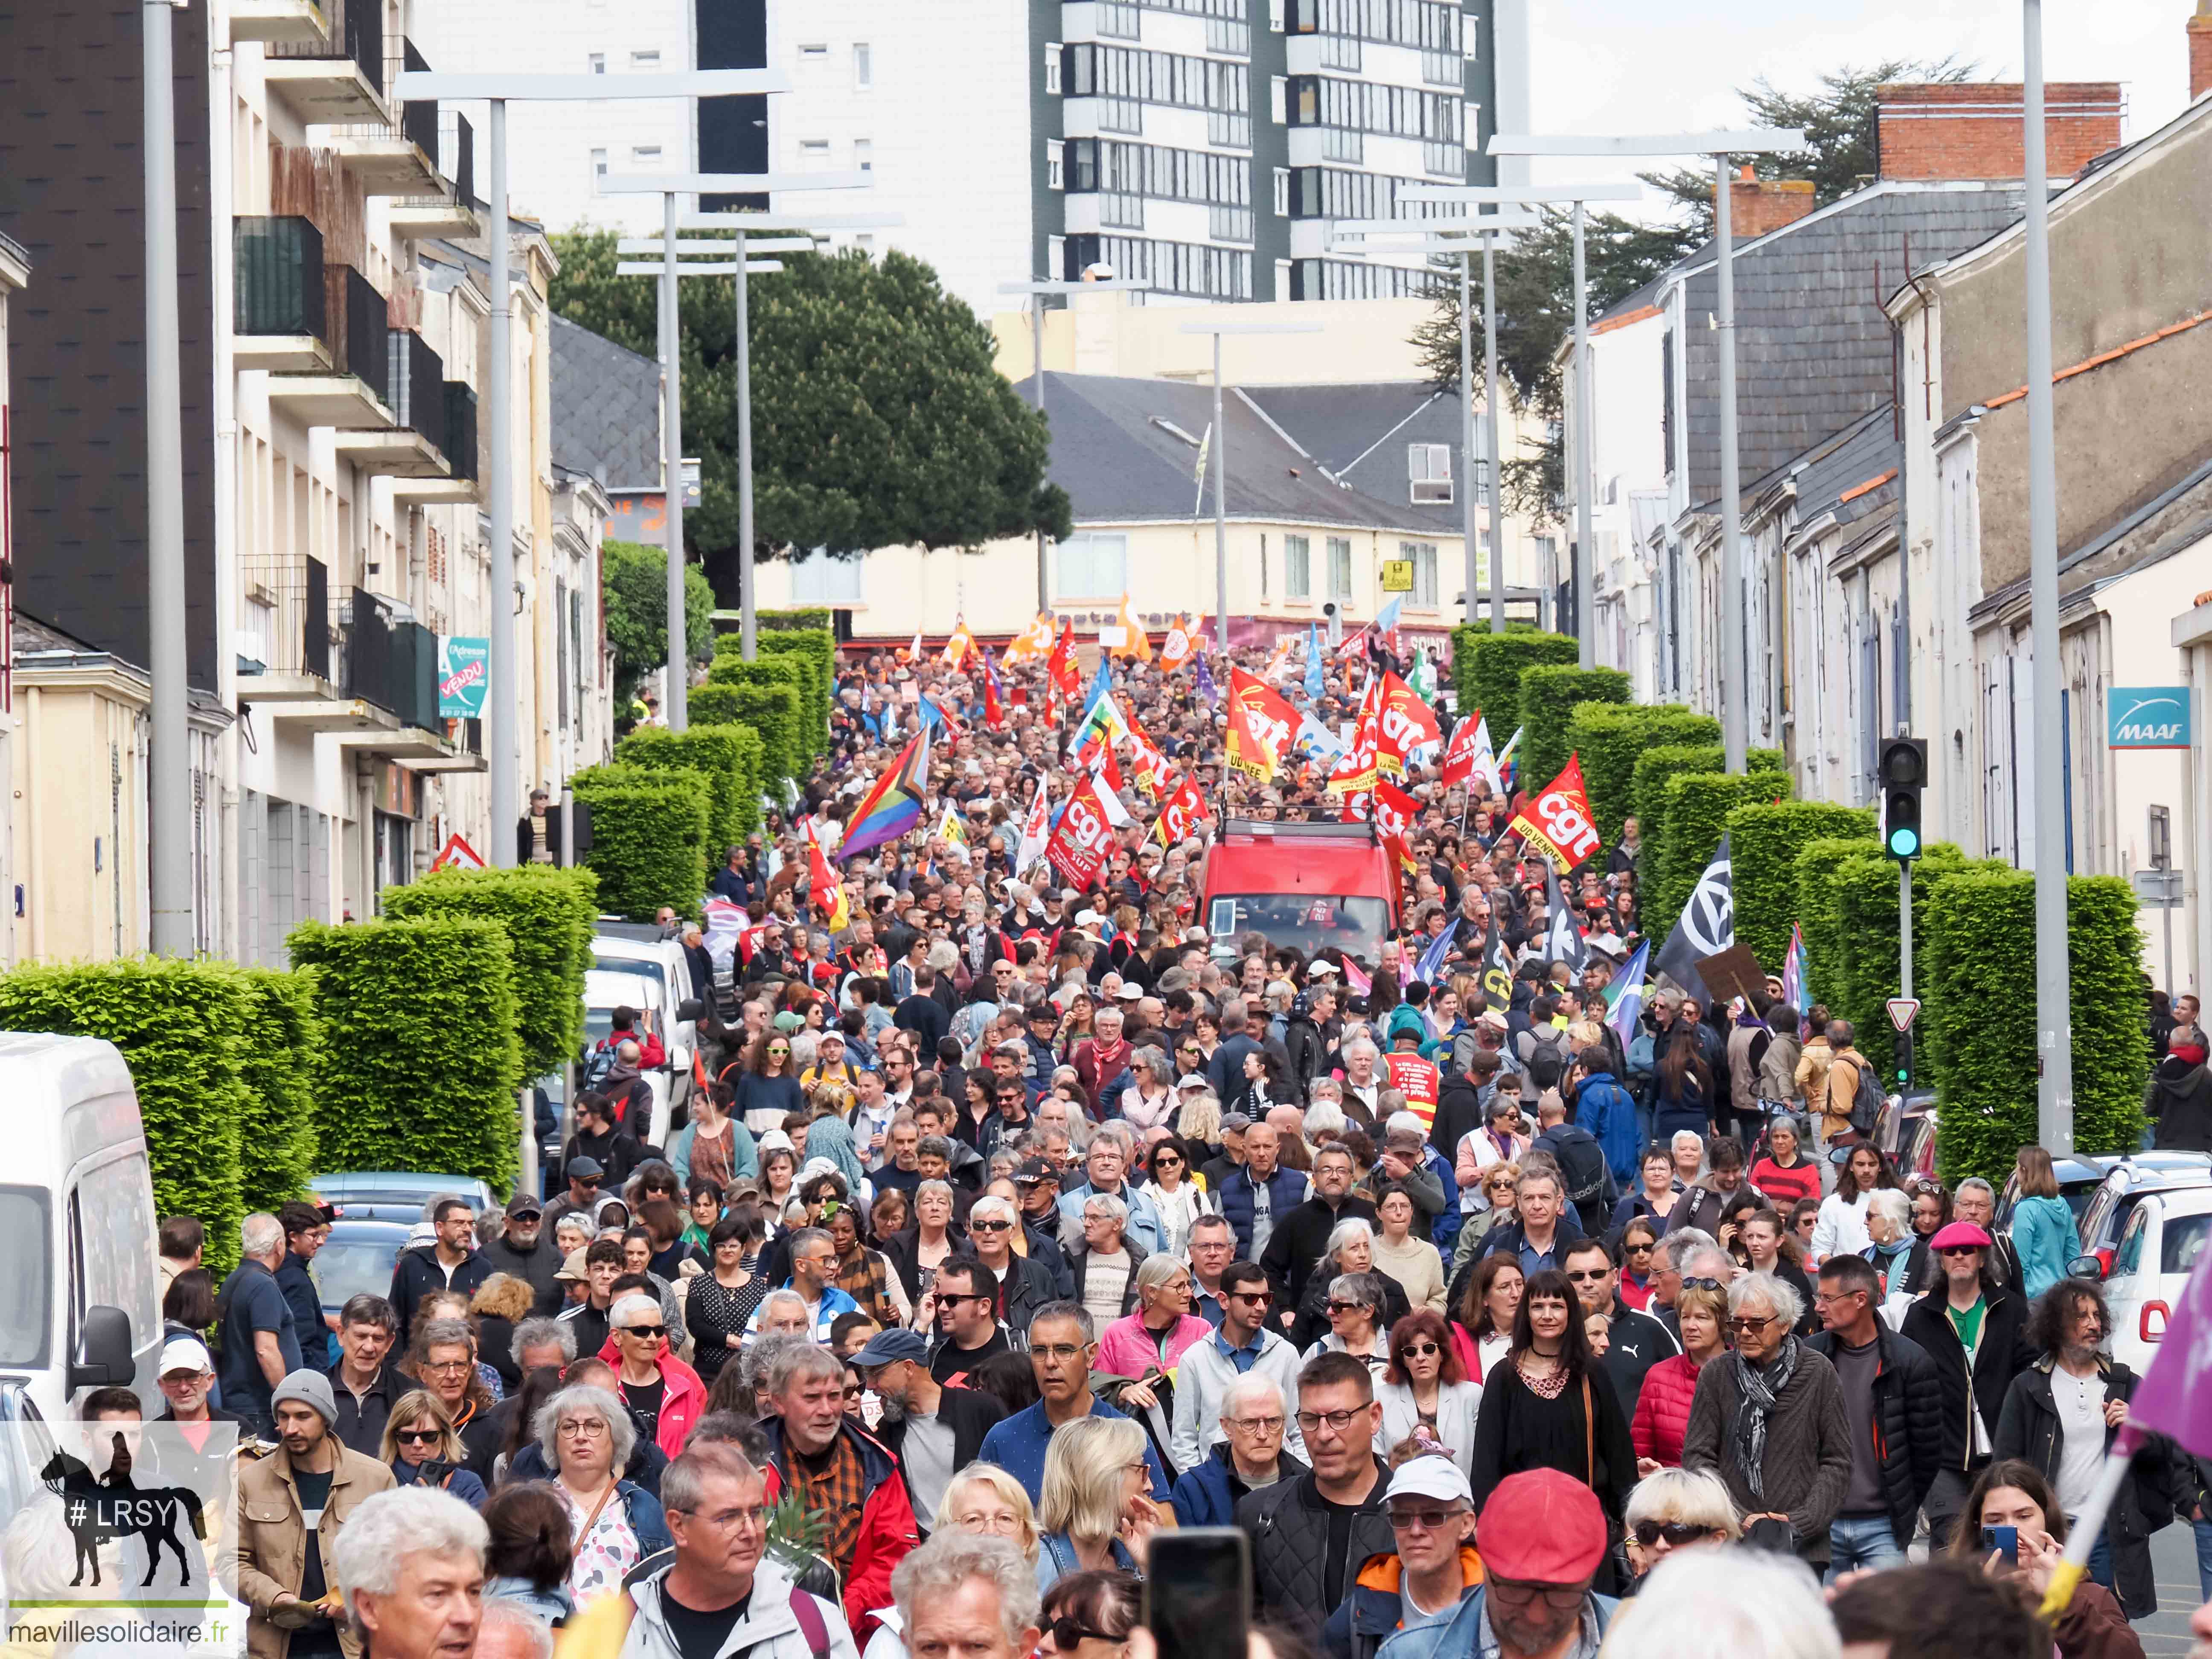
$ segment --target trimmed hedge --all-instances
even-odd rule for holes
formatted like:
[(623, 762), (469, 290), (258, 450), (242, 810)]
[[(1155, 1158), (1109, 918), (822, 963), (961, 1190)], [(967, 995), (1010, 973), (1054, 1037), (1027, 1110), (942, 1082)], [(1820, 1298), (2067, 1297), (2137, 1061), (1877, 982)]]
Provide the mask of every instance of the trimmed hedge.
[(1524, 670), (1543, 664), (1574, 665), (1578, 658), (1579, 645), (1572, 637), (1510, 629), (1504, 635), (1492, 635), (1485, 626), (1455, 629), (1453, 673), (1460, 714), (1471, 719), (1479, 710), (1488, 716), (1494, 744), (1501, 750), (1512, 734), (1509, 721), (1518, 722), (1520, 706), (1520, 677)]
[(739, 685), (708, 684), (691, 690), (689, 713), (698, 726), (734, 726), (750, 732), (758, 747), (753, 795), (746, 801), (747, 829), (759, 827), (758, 794), (776, 792), (786, 779), (803, 780), (808, 769), (794, 758), (801, 715), (799, 694), (791, 685)]
[(758, 652), (796, 658), (805, 665), (804, 731), (810, 757), (818, 756), (826, 749), (836, 671), (836, 646), (834, 637), (827, 629), (792, 629), (761, 634), (757, 640)]
[(1636, 763), (1647, 750), (1661, 746), (1717, 744), (1720, 736), (1718, 721), (1678, 705), (1644, 705), (1587, 702), (1576, 705), (1568, 720), (1568, 750), (1579, 754), (1584, 782), (1596, 822), (1608, 848), (1618, 843), (1625, 818), (1634, 814), (1633, 778)]
[(766, 651), (749, 665), (733, 654), (719, 657), (709, 670), (708, 686), (726, 686), (743, 694), (731, 706), (731, 718), (717, 715), (716, 722), (750, 725), (761, 733), (769, 769), (763, 778), (763, 788), (773, 788), (786, 778), (804, 781), (817, 750), (806, 742), (805, 724), (811, 714), (807, 689), (808, 666), (802, 658)]
[(382, 900), (385, 915), (399, 919), (465, 915), (500, 922), (507, 928), (513, 956), (517, 1028), (526, 1077), (538, 1078), (558, 1070), (576, 1053), (583, 1039), (583, 979), (592, 961), (592, 943), (598, 908), (598, 878), (591, 870), (532, 865), (503, 870), (435, 870), (411, 884), (386, 889)]
[[(1936, 881), (1916, 914), (1927, 919), (1926, 1012), (1936, 1014), (1940, 1032), (1923, 1066), (1935, 1078), (1939, 1100), (1938, 1154), (1942, 1174), (1950, 1182), (1974, 1174), (2002, 1184), (2021, 1146), (2038, 1141), (2033, 875), (2005, 868), (1978, 868), (1958, 871)], [(2141, 1102), (2148, 1062), (2143, 1039), (2136, 901), (2127, 882), (2118, 878), (2085, 877), (2068, 883), (2070, 1009), (2076, 1150), (2086, 1153), (2114, 1152), (2136, 1146), (2143, 1127)]]
[(707, 780), (688, 769), (659, 773), (626, 765), (589, 768), (574, 776), (570, 787), (592, 809), (593, 844), (586, 862), (599, 875), (600, 907), (635, 921), (650, 921), (664, 903), (686, 917), (697, 915), (708, 876), (708, 830), (711, 805)]
[(1738, 942), (1748, 947), (1770, 971), (1779, 973), (1787, 954), (1792, 923), (1797, 920), (1796, 853), (1806, 842), (1827, 837), (1863, 836), (1869, 849), (1875, 845), (1872, 811), (1818, 802), (1787, 802), (1741, 805), (1729, 814), (1724, 825), (1730, 837), (1735, 921)]
[(760, 610), (756, 612), (757, 633), (801, 629), (818, 629), (828, 633), (834, 628), (834, 612), (828, 607), (801, 607), (784, 610)]
[(288, 939), (293, 960), (308, 973), (325, 1040), (316, 1049), (313, 1073), (325, 1164), (334, 1170), (400, 1170), (478, 1177), (504, 1192), (515, 1180), (521, 1122), (517, 1095), (524, 1076), (515, 1000), (515, 957), (504, 923), (476, 916), (440, 915), (337, 926), (304, 922)]
[(613, 763), (654, 772), (694, 771), (707, 783), (709, 794), (708, 843), (717, 861), (722, 848), (742, 840), (744, 831), (740, 805), (751, 796), (757, 817), (758, 737), (737, 726), (700, 724), (680, 734), (653, 726), (637, 729), (616, 744)]
[(240, 1127), (240, 1179), (244, 1209), (273, 1211), (284, 1202), (307, 1194), (318, 1169), (319, 1139), (309, 1071), (319, 1041), (312, 987), (296, 973), (252, 968), (240, 970), (240, 988), (249, 1011), (240, 1074), (253, 1102)]
[(218, 1282), (239, 1260), (239, 1224), (245, 1213), (240, 1160), (241, 1134), (256, 1106), (245, 1079), (252, 1006), (243, 988), (243, 970), (224, 963), (141, 957), (108, 963), (24, 967), (0, 975), (0, 1029), (97, 1036), (115, 1044), (130, 1066), (147, 1138), (156, 1218), (185, 1213), (200, 1218), (206, 1229), (206, 1265)]
[[(1677, 744), (1656, 745), (1638, 757), (1632, 771), (1632, 796), (1640, 823), (1641, 841), (1646, 854), (1638, 863), (1650, 917), (1650, 902), (1663, 862), (1668, 807), (1665, 787), (1674, 776), (1686, 775), (1722, 775), (1725, 765), (1723, 750), (1718, 741), (1709, 744)], [(1786, 771), (1786, 763), (1780, 751), (1754, 748), (1747, 751), (1747, 768), (1752, 772)], [(1710, 846), (1702, 857), (1711, 858)]]
[(1844, 920), (1843, 891), (1837, 874), (1842, 865), (1862, 855), (1867, 849), (1861, 837), (1819, 838), (1800, 846), (1796, 858), (1796, 916), (1803, 927), (1807, 956), (1807, 977), (1813, 1002), (1827, 1005), (1837, 1017), (1850, 1018), (1844, 1011), (1848, 971), (1845, 954), (1850, 939)]
[(1644, 893), (1647, 933), (1662, 941), (1670, 932), (1725, 831), (1729, 814), (1739, 806), (1789, 798), (1791, 780), (1781, 771), (1755, 771), (1744, 775), (1687, 773), (1671, 775), (1665, 787), (1665, 834), (1657, 848), (1656, 880), (1644, 883)]
[(1520, 678), (1519, 722), (1524, 732), (1522, 751), (1530, 788), (1541, 789), (1565, 767), (1571, 751), (1567, 734), (1571, 717), (1579, 704), (1629, 704), (1633, 690), (1630, 676), (1618, 670), (1600, 668), (1584, 670), (1565, 664), (1540, 663), (1524, 671)]

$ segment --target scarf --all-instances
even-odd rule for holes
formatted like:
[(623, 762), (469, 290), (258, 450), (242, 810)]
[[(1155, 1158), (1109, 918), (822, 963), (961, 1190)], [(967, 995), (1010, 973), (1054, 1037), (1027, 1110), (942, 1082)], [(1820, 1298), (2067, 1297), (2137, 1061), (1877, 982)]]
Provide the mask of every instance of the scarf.
[(1734, 1429), (1739, 1462), (1748, 1490), (1754, 1498), (1765, 1498), (1763, 1462), (1769, 1418), (1793, 1376), (1799, 1356), (1798, 1343), (1794, 1336), (1785, 1336), (1773, 1359), (1764, 1371), (1748, 1363), (1739, 1351), (1730, 1354), (1741, 1400)]

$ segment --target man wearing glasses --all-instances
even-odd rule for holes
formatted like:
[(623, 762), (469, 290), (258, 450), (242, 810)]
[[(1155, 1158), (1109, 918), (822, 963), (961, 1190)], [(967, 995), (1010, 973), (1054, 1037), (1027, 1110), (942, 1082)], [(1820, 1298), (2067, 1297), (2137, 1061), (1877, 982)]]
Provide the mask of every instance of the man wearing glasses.
[(1364, 1564), (1351, 1593), (1328, 1621), (1323, 1636), (1324, 1650), (1336, 1659), (1374, 1659), (1381, 1644), (1396, 1632), (1446, 1623), (1482, 1581), (1483, 1564), (1473, 1544), (1474, 1517), (1468, 1480), (1449, 1455), (1424, 1454), (1398, 1468), (1384, 1498), (1396, 1548), (1371, 1557)]
[(1850, 1425), (1851, 1476), (1831, 1530), (1831, 1580), (1845, 1571), (1902, 1565), (1923, 1501), (1938, 1472), (1942, 1458), (1942, 1389), (1932, 1360), (1915, 1342), (1891, 1330), (1876, 1312), (1882, 1296), (1874, 1264), (1856, 1255), (1838, 1255), (1821, 1266), (1814, 1300), (1826, 1328), (1807, 1339), (1806, 1346), (1828, 1359), (1837, 1371)]
[(1645, 1375), (1656, 1364), (1680, 1352), (1680, 1343), (1658, 1320), (1629, 1307), (1619, 1297), (1619, 1270), (1606, 1243), (1600, 1238), (1583, 1238), (1567, 1246), (1562, 1263), (1585, 1316), (1602, 1316), (1608, 1320), (1607, 1351), (1600, 1362), (1613, 1384), (1625, 1415), (1632, 1419)]
[(1012, 1344), (996, 1314), (1000, 1282), (988, 1267), (956, 1256), (942, 1265), (932, 1287), (941, 1337), (930, 1364), (931, 1375), (941, 1384), (963, 1385), (972, 1370), (985, 1360), (1012, 1350)]
[(634, 1291), (623, 1295), (611, 1310), (612, 1328), (619, 1359), (617, 1392), (641, 1436), (673, 1457), (682, 1450), (693, 1425), (705, 1412), (706, 1389), (695, 1370), (675, 1355), (665, 1340), (668, 1334), (661, 1306), (655, 1297)]
[[(1297, 1398), (1299, 1363), (1296, 1348), (1269, 1323), (1273, 1294), (1266, 1272), (1249, 1261), (1232, 1261), (1222, 1272), (1220, 1280), (1221, 1328), (1184, 1352), (1177, 1369), (1170, 1455), (1179, 1469), (1189, 1472), (1235, 1441), (1230, 1394), (1231, 1384), (1250, 1376), (1271, 1382), (1286, 1401)], [(1289, 1445), (1293, 1455), (1304, 1456), (1304, 1443), (1294, 1424), (1289, 1426)]]
[(1235, 1255), (1235, 1235), (1232, 1224), (1218, 1213), (1201, 1214), (1192, 1222), (1187, 1243), (1193, 1280), (1193, 1312), (1205, 1318), (1218, 1329), (1224, 1320), (1220, 1279)]
[[(1006, 1469), (1036, 1504), (1040, 1501), (1046, 1454), (1053, 1431), (1064, 1423), (1091, 1416), (1119, 1417), (1126, 1414), (1093, 1395), (1088, 1383), (1097, 1350), (1093, 1320), (1079, 1302), (1060, 1301), (1046, 1305), (1033, 1318), (1028, 1335), (1031, 1369), (1042, 1397), (1034, 1404), (1000, 1422), (983, 1439), (981, 1459)], [(1151, 1474), (1151, 1497), (1158, 1503), (1169, 1500), (1168, 1482), (1156, 1452), (1147, 1444), (1146, 1456)]]
[(1311, 1468), (1306, 1475), (1249, 1493), (1235, 1508), (1236, 1522), (1251, 1539), (1255, 1594), (1260, 1618), (1284, 1622), (1316, 1644), (1328, 1620), (1345, 1600), (1363, 1563), (1392, 1548), (1390, 1522), (1382, 1504), (1390, 1473), (1373, 1449), (1382, 1419), (1368, 1366), (1356, 1356), (1332, 1351), (1308, 1360), (1297, 1377), (1296, 1423)]
[(1197, 1464), (1178, 1476), (1171, 1496), (1178, 1522), (1184, 1527), (1234, 1525), (1235, 1505), (1248, 1493), (1308, 1474), (1307, 1466), (1284, 1449), (1284, 1436), (1289, 1422), (1288, 1404), (1280, 1389), (1267, 1376), (1254, 1374), (1232, 1379), (1223, 1397), (1219, 1422), (1227, 1433)]

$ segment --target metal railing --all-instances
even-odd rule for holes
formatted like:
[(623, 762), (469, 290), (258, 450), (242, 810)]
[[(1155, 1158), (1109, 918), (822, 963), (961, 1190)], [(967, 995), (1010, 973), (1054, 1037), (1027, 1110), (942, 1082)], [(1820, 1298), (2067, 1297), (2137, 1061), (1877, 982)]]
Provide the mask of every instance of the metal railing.
[(241, 673), (313, 677), (327, 681), (331, 676), (331, 616), (326, 566), (313, 556), (279, 554), (261, 545), (249, 550), (241, 565), (248, 621), (245, 632), (260, 640), (261, 659), (258, 668), (248, 669), (244, 649), (240, 652)]
[(332, 620), (343, 647), (343, 691), (389, 712), (410, 726), (441, 731), (436, 678), (436, 636), (389, 601), (357, 588), (343, 591), (335, 600)]
[(395, 329), (390, 332), (388, 350), (390, 402), (399, 426), (413, 430), (444, 455), (447, 439), (447, 405), (443, 362), (416, 331)]
[(441, 447), (454, 477), (475, 481), (478, 476), (477, 400), (475, 392), (465, 382), (449, 380), (444, 383), (446, 440)]
[(301, 41), (270, 42), (264, 46), (266, 56), (276, 58), (321, 59), (349, 58), (383, 97), (391, 83), (386, 76), (382, 0), (323, 0), (323, 8), (330, 24), (326, 36)]
[(388, 301), (359, 271), (349, 266), (333, 265), (325, 267), (326, 302), (331, 314), (341, 324), (337, 337), (329, 340), (339, 370), (361, 379), (387, 406), (391, 400), (392, 378)]
[(234, 221), (234, 257), (236, 268), (234, 331), (242, 336), (326, 336), (326, 315), (323, 238), (319, 229), (305, 217), (247, 216)]

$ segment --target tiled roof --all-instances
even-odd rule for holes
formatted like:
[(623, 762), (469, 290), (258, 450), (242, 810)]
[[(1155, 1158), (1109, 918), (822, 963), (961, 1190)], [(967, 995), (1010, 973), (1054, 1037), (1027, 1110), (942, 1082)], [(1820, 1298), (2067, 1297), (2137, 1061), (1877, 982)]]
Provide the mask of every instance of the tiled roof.
[(550, 320), (551, 454), (556, 466), (592, 477), (611, 491), (661, 489), (661, 389), (659, 363), (556, 314)]

